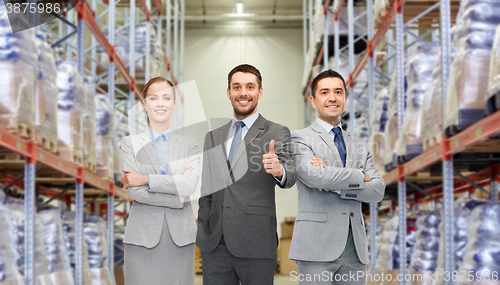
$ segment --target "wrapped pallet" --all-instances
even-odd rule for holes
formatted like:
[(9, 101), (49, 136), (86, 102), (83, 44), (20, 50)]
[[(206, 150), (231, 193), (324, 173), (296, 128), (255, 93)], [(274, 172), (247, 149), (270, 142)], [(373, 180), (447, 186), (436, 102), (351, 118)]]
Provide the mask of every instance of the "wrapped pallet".
[[(466, 246), (469, 234), (468, 229), (470, 217), (473, 210), (477, 207), (486, 203), (488, 201), (480, 200), (469, 200), (467, 201), (463, 201), (455, 202), (454, 209), (453, 243), (454, 249), (454, 270), (459, 270), (462, 264), (464, 258)], [(431, 285), (445, 285), (445, 278), (444, 274), (445, 270), (444, 266), (445, 260), (445, 253), (444, 246), (439, 247), (438, 265), (436, 272), (436, 279), (435, 277)], [(439, 227), (440, 235), (440, 244), (444, 245), (445, 241), (444, 227), (444, 223), (440, 223)], [(443, 215), (443, 211), (441, 211), (441, 215)]]
[(470, 126), (481, 119), (485, 116), (485, 108), (484, 97), (487, 91), (489, 75), (491, 53), (495, 31), (500, 21), (500, 2), (496, 1), (489, 1), (467, 0), (461, 2), (460, 14), (457, 18), (457, 24), (454, 38), (452, 44), (457, 51), (455, 58), (450, 69), (450, 73), (447, 92), (445, 131), (445, 135), (449, 137)]
[(88, 247), (88, 261), (92, 277), (91, 285), (112, 285), (109, 269), (107, 265), (108, 253), (107, 239), (106, 222), (101, 218), (96, 216), (86, 215), (84, 217), (84, 234), (85, 242)]
[(384, 165), (385, 146), (384, 133), (385, 127), (388, 120), (388, 116), (389, 94), (387, 87), (383, 87), (377, 94), (375, 99), (374, 108), (373, 107), (370, 123), (372, 134), (369, 140), (370, 152), (373, 157), (374, 165), (379, 169), (383, 169)]
[(90, 78), (86, 77), (84, 79), (84, 89), (87, 100), (87, 106), (86, 111), (83, 118), (83, 147), (84, 167), (88, 170), (92, 172), (96, 172), (96, 110), (95, 93), (95, 89), (92, 83)]
[(53, 51), (48, 42), (48, 34), (39, 31), (36, 36), (36, 42), (38, 49), (38, 75), (36, 83), (36, 91), (35, 95), (36, 103), (36, 115), (35, 122), (36, 130), (35, 135), (37, 143), (47, 149), (56, 152), (58, 135), (57, 128), (58, 124), (57, 109), (58, 90), (56, 85), (57, 73)]
[(95, 98), (96, 106), (96, 120), (97, 124), (96, 133), (96, 152), (97, 174), (102, 177), (106, 177), (113, 180), (114, 172), (114, 154), (115, 150), (114, 145), (114, 126), (113, 117), (114, 111), (107, 96), (102, 94), (97, 94)]
[[(374, 270), (375, 274), (384, 274), (387, 278), (377, 284), (380, 285), (396, 285), (400, 282), (396, 280), (399, 273), (400, 264), (399, 253), (399, 218), (396, 213), (393, 217), (387, 220), (382, 231), (382, 235), (379, 243), (378, 244), (378, 256)], [(407, 257), (411, 256), (416, 241), (414, 236), (416, 236), (414, 231), (407, 231), (406, 242), (406, 251)]]
[(412, 47), (409, 52), (407, 66), (407, 72), (408, 86), (406, 102), (406, 110), (404, 115), (402, 128), (398, 136), (398, 144), (397, 154), (399, 163), (403, 163), (414, 158), (423, 152), (423, 138), (420, 125), (421, 121), (421, 110), (424, 94), (431, 84), (433, 67), (438, 55), (440, 48), (440, 42), (432, 42), (428, 43), (420, 43)]
[[(392, 80), (391, 81), (389, 91), (389, 101), (388, 116), (388, 120), (385, 127), (384, 134), (385, 147), (384, 162), (384, 166), (386, 173), (397, 167), (398, 133), (398, 105), (397, 82), (397, 73), (393, 72)], [(405, 77), (405, 92), (404, 97), (405, 107), (406, 109), (406, 75)]]
[[(24, 260), (26, 245), (24, 244), (25, 228), (25, 224), (26, 222), (24, 212), (24, 201), (12, 198), (5, 198), (4, 205), (8, 208), (10, 217), (13, 227), (13, 235), (15, 238), (15, 245), (20, 258), (18, 261), (18, 268), (20, 273), (24, 275), (25, 264), (22, 261)], [(49, 275), (49, 261), (47, 257), (44, 243), (42, 237), (42, 224), (40, 218), (35, 215), (34, 226), (34, 242), (33, 247), (34, 257), (34, 284), (41, 285), (52, 284)]]
[(419, 277), (410, 279), (409, 285), (431, 285), (431, 279), (430, 277), (436, 269), (439, 249), (440, 235), (438, 228), (441, 222), (441, 214), (437, 211), (422, 211), (417, 214), (417, 233), (416, 231), (417, 241), (413, 254), (411, 258), (410, 273), (413, 277), (419, 275)]
[(68, 62), (56, 62), (57, 72), (57, 86), (59, 93), (57, 103), (58, 101), (58, 147), (60, 156), (77, 164), (82, 164), (83, 154), (83, 119), (87, 106), (87, 100), (83, 86), (83, 81), (74, 63)]
[(0, 266), (0, 284), (5, 285), (21, 285), (25, 283), (19, 270), (17, 261), (20, 259), (18, 252), (17, 253), (16, 240), (17, 236), (15, 234), (14, 227), (11, 221), (9, 210), (4, 204), (5, 196), (4, 192), (0, 190)]
[(488, 90), (486, 94), (486, 110), (487, 114), (491, 114), (500, 109), (500, 26), (498, 26), (495, 33), (494, 43), (493, 44), (491, 57), (489, 75), (488, 86)]
[(464, 259), (460, 267), (460, 272), (470, 272), (466, 278), (460, 278), (456, 285), (468, 284), (481, 285), (500, 284), (498, 277), (500, 270), (500, 203), (495, 202), (482, 205), (475, 208), (472, 212), (469, 222), (468, 229), (469, 235), (466, 246)]
[[(0, 127), (6, 128), (26, 138), (33, 139), (35, 132), (35, 85), (38, 72), (37, 56), (38, 52), (36, 47), (34, 29), (30, 29), (15, 33), (13, 34), (3, 0), (0, 4), (0, 72), (2, 80), (0, 82), (0, 90), (2, 90), (2, 96), (0, 96)], [(24, 21), (24, 17), (17, 17), (19, 21)]]
[(369, 131), (368, 116), (368, 112), (363, 112), (359, 118), (356, 118), (356, 136), (362, 139), (367, 142), (368, 142), (369, 136)]
[(53, 285), (70, 285), (74, 284), (74, 281), (70, 264), (68, 252), (64, 241), (63, 226), (61, 215), (61, 209), (45, 205), (38, 205), (37, 214), (41, 218), (42, 225), (43, 241), (49, 263), (48, 269), (49, 271), (49, 275)]
[(128, 117), (120, 113), (116, 113), (115, 116), (115, 151), (114, 159), (115, 171), (115, 179), (121, 180), (123, 173), (122, 169), (120, 169), (121, 164), (120, 155), (119, 149), (121, 149), (121, 139), (124, 137), (129, 135)]
[(165, 61), (165, 56), (163, 48), (162, 50), (162, 45), (158, 43), (155, 43), (154, 48), (153, 61), (152, 65), (151, 78), (159, 76), (161, 76), (165, 77), (167, 73), (167, 65)]
[[(135, 74), (137, 78), (141, 78), (145, 76), (145, 70), (146, 66), (145, 62), (146, 42), (146, 23), (142, 23), (135, 26)], [(115, 27), (115, 52), (125, 66), (129, 65), (130, 61), (130, 31), (127, 25), (120, 27)], [(109, 56), (100, 46), (97, 49), (99, 61), (104, 67), (99, 65), (96, 72), (99, 74), (105, 72), (109, 64)], [(151, 29), (150, 38), (150, 52), (152, 55), (150, 58), (150, 70), (152, 70), (154, 63), (154, 56), (156, 37), (155, 29)], [(106, 37), (108, 36), (108, 31), (106, 28), (103, 32)]]
[[(75, 229), (76, 225), (76, 221), (75, 212), (63, 211), (61, 216), (63, 223), (64, 238), (64, 242), (66, 246), (73, 274), (73, 278), (75, 276), (76, 256), (75, 252), (76, 248), (76, 233)], [(87, 244), (83, 241), (83, 285), (92, 285), (92, 274), (89, 266), (88, 257), (88, 248)]]

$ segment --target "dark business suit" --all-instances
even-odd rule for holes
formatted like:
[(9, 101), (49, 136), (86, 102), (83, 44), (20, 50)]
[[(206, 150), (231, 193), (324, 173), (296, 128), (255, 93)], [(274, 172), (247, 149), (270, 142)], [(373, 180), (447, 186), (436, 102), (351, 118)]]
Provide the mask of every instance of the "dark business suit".
[[(202, 252), (204, 284), (237, 284), (239, 279), (244, 284), (272, 284), (272, 275), (276, 265), (278, 240), (276, 230), (277, 225), (274, 188), (277, 184), (283, 188), (291, 188), (295, 183), (297, 175), (290, 150), (291, 135), (288, 128), (272, 122), (259, 115), (241, 143), (232, 162), (232, 169), (228, 168), (225, 143), (232, 122), (207, 134), (205, 138), (201, 193), (199, 203), (197, 245)], [(270, 140), (275, 140), (275, 152), (286, 173), (286, 179), (282, 187), (271, 174), (266, 173), (262, 163), (263, 154), (268, 153)], [(224, 276), (212, 271), (220, 271), (221, 267), (225, 268), (224, 259), (211, 258), (219, 255), (221, 247), (237, 259), (241, 266), (233, 266), (233, 276)], [(254, 263), (243, 264), (250, 259), (258, 259), (263, 261), (257, 264), (267, 264), (265, 270)], [(227, 270), (232, 270), (229, 265)]]

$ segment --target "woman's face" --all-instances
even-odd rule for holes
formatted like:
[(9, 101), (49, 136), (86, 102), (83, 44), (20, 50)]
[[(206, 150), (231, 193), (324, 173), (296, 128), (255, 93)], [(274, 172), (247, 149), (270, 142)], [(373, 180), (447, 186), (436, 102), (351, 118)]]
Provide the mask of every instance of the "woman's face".
[(168, 121), (174, 109), (176, 104), (174, 101), (174, 91), (172, 87), (166, 82), (159, 82), (151, 85), (148, 90), (146, 97), (143, 103), (143, 106), (148, 115), (150, 121), (161, 123)]

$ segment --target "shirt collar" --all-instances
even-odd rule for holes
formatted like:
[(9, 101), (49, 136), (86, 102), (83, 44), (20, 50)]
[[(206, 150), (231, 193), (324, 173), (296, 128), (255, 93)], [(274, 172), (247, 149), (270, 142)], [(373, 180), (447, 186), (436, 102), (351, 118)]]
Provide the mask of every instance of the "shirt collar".
[[(242, 120), (245, 124), (245, 126), (249, 129), (250, 129), (257, 119), (259, 115), (259, 113), (257, 112), (249, 116)], [(238, 120), (233, 116), (233, 118), (231, 124), (232, 128)]]
[[(316, 122), (325, 129), (327, 133), (331, 133), (329, 132), (336, 126), (334, 126), (327, 122), (319, 118), (317, 118)], [(342, 127), (341, 122), (337, 125), (342, 129)]]
[[(152, 129), (153, 128), (148, 127), (149, 131), (149, 135), (151, 140), (156, 142), (161, 135)], [(171, 134), (171, 128), (168, 128), (163, 134), (168, 142), (169, 138), (170, 140)]]

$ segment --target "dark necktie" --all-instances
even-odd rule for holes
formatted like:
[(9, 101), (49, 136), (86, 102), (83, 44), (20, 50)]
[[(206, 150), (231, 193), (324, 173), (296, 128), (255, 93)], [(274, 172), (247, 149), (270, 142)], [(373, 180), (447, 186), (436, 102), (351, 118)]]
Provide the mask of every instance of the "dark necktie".
[(342, 131), (339, 126), (332, 128), (332, 130), (335, 134), (334, 138), (334, 142), (339, 152), (344, 168), (346, 164), (346, 148), (342, 133)]
[(228, 158), (228, 167), (231, 168), (231, 163), (238, 148), (241, 143), (242, 139), (242, 129), (245, 125), (246, 124), (242, 121), (238, 121), (235, 123), (236, 129), (236, 131), (234, 136), (232, 142)]

